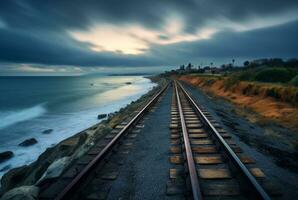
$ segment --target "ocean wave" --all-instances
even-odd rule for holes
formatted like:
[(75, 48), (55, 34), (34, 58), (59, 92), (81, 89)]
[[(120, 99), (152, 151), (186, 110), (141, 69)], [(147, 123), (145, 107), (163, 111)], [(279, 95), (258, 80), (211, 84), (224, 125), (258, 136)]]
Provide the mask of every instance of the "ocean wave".
[(31, 119), (38, 117), (44, 114), (46, 111), (44, 104), (41, 104), (28, 108), (16, 111), (6, 111), (4, 112), (0, 111), (0, 129), (10, 126), (19, 122), (25, 121)]

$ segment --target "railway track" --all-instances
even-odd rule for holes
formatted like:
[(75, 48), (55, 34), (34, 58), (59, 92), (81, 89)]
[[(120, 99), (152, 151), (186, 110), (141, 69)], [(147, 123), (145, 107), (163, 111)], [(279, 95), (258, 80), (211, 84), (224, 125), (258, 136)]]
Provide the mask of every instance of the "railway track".
[[(158, 102), (165, 91), (168, 87), (168, 85), (160, 90), (141, 110), (137, 112), (133, 118), (118, 125), (113, 129), (111, 133), (106, 136), (103, 141), (101, 141), (97, 144), (70, 169), (56, 182), (58, 183), (51, 184), (50, 188), (46, 188), (40, 193), (39, 199), (53, 199), (58, 200), (81, 199), (95, 199), (89, 194), (93, 192), (91, 187), (95, 184), (98, 188), (102, 186), (103, 190), (109, 185), (110, 181), (117, 177), (117, 172), (114, 167), (123, 164), (123, 155), (125, 156), (129, 151), (130, 146), (132, 146), (133, 139), (137, 136), (137, 134), (143, 126), (142, 123), (147, 112), (154, 109), (154, 105)], [(99, 199), (103, 198), (108, 193), (104, 190), (101, 196), (94, 198)], [(108, 167), (108, 171), (104, 169)]]
[[(204, 109), (200, 108), (180, 83), (175, 82), (173, 89), (173, 95), (171, 111), (171, 122), (170, 126), (171, 132), (171, 153), (170, 161), (175, 165), (170, 171), (171, 183), (179, 187), (173, 190), (170, 186), (167, 193), (183, 193), (196, 200), (212, 198), (219, 199), (260, 199), (267, 200), (271, 199), (268, 194), (261, 185), (265, 177), (262, 171), (258, 168), (254, 166), (255, 162), (250, 158), (241, 154), (241, 149), (231, 140), (231, 136), (221, 128)], [(187, 184), (189, 188), (180, 188)]]
[[(230, 136), (212, 117), (202, 106), (198, 105), (180, 83), (173, 81), (173, 92), (171, 108), (170, 136), (171, 140), (170, 153), (170, 162), (173, 166), (170, 170), (170, 180), (167, 184), (167, 189), (166, 193), (169, 195), (179, 195), (178, 199), (260, 199), (267, 200), (271, 199), (267, 192), (270, 191), (270, 196), (272, 189), (268, 185), (263, 172), (255, 166), (255, 161), (242, 153), (241, 148), (237, 146)], [(97, 144), (73, 166), (68, 170), (55, 182), (41, 192), (39, 198), (44, 200), (53, 199), (59, 200), (66, 199), (106, 199), (114, 180), (116, 180), (121, 166), (134, 143), (134, 139), (143, 127), (146, 113), (155, 109), (155, 105), (160, 100), (168, 86), (166, 86), (159, 91), (149, 102), (130, 119), (119, 124), (102, 140)]]

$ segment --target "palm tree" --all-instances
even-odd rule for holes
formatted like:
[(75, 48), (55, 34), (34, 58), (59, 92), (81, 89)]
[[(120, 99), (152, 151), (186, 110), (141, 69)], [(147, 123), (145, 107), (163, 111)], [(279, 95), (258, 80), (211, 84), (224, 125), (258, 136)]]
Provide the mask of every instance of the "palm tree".
[(233, 66), (234, 66), (235, 60), (236, 59), (232, 59)]

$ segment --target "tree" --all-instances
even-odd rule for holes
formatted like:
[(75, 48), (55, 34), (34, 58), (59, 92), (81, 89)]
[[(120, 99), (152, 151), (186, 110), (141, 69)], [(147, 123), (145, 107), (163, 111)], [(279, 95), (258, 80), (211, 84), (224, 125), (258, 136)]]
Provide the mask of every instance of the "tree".
[(248, 66), (250, 64), (249, 61), (245, 61), (243, 64), (245, 65), (243, 66)]
[(189, 63), (186, 68), (187, 70), (191, 70), (192, 66), (191, 63)]
[(213, 62), (210, 63), (211, 67), (213, 66)]
[(236, 59), (232, 59), (233, 66), (234, 66), (235, 60)]

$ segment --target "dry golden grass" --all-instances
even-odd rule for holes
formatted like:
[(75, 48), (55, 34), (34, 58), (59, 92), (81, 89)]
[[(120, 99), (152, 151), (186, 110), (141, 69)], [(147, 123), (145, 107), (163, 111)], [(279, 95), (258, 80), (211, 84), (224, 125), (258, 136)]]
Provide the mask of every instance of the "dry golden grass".
[(222, 78), (203, 77), (195, 76), (184, 75), (177, 78), (178, 79), (190, 84), (201, 88), (206, 91), (210, 92), (217, 96), (223, 97), (236, 104), (241, 107), (248, 108), (261, 115), (262, 117), (273, 120), (289, 128), (293, 128), (298, 131), (298, 106), (298, 89), (294, 87), (278, 85), (274, 84), (267, 84), (251, 82), (237, 81), (233, 81)]

